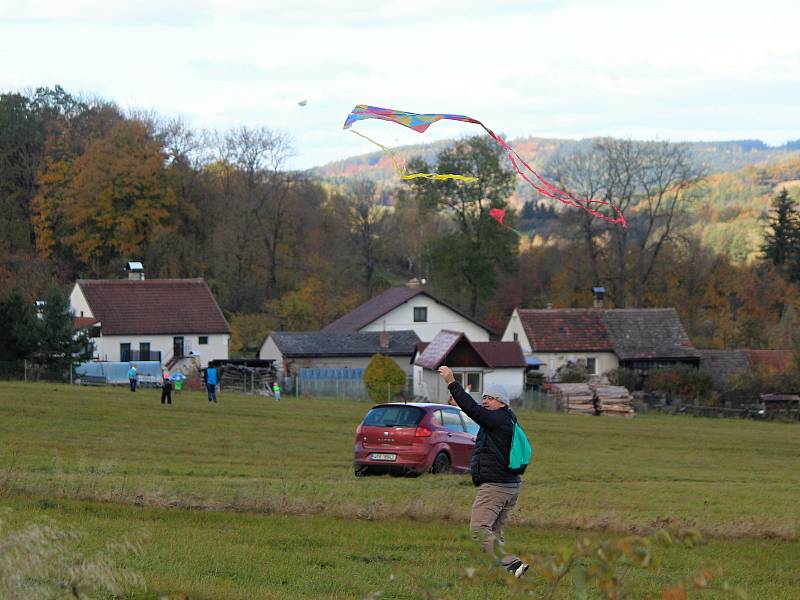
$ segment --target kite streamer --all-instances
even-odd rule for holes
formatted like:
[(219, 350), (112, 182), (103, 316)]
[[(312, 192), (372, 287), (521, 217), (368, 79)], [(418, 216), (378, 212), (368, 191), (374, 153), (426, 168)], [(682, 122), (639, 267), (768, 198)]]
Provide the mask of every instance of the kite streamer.
[[(534, 170), (498, 135), (481, 122), (468, 116), (451, 114), (419, 114), (358, 104), (347, 117), (343, 129), (349, 129), (356, 121), (373, 118), (394, 122), (424, 134), (430, 125), (440, 120), (449, 120), (460, 121), (479, 125), (503, 148), (519, 175), (540, 194), (568, 205), (585, 211), (596, 217), (627, 228), (627, 223), (622, 212), (608, 201), (597, 199), (580, 200), (570, 193), (554, 186), (548, 182)], [(426, 177), (437, 179), (455, 179), (459, 176), (432, 174), (420, 174), (408, 175), (403, 169), (403, 178)], [(606, 215), (592, 208), (591, 203), (608, 206), (617, 216)]]
[(392, 161), (396, 171), (401, 179), (406, 180), (410, 180), (418, 178), (426, 178), (436, 180), (456, 180), (468, 182), (478, 181), (477, 177), (467, 176), (456, 174), (420, 173), (409, 174), (405, 165), (400, 164), (396, 156), (390, 149), (376, 141), (361, 133), (351, 129), (351, 132), (367, 140), (376, 145), (386, 152)]

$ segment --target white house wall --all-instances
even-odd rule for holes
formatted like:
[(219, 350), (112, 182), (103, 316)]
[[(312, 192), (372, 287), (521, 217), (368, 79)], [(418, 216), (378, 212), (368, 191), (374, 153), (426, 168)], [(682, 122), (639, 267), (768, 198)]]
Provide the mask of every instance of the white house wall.
[[(518, 341), (522, 349), (525, 354), (531, 353), (531, 345), (525, 332), (520, 318), (516, 309), (514, 309), (500, 341)], [(514, 334), (516, 334), (516, 340)]]
[(138, 351), (141, 343), (150, 343), (150, 351), (161, 351), (162, 362), (168, 362), (173, 357), (173, 337), (183, 336), (185, 348), (189, 349), (199, 356), (202, 369), (206, 367), (211, 359), (229, 359), (228, 346), (229, 334), (207, 334), (209, 344), (199, 345), (200, 334), (183, 334), (177, 333), (173, 335), (105, 335), (91, 340), (95, 343), (96, 355), (97, 360), (116, 362), (120, 360), (120, 343), (131, 343), (131, 351)]
[(592, 358), (596, 359), (596, 375), (602, 375), (619, 367), (619, 360), (615, 353), (607, 352), (593, 352), (581, 353), (573, 352), (551, 353), (540, 353), (538, 352), (533, 354), (545, 363), (539, 370), (544, 373), (546, 378), (552, 378), (560, 367), (570, 362), (576, 362), (581, 359)]
[[(414, 365), (414, 394), (433, 402), (446, 403), (450, 396), (448, 388), (437, 371), (433, 371)], [(482, 380), (483, 389), (492, 384), (499, 384), (504, 386), (511, 399), (521, 397), (523, 390), (524, 369), (520, 368), (496, 369), (465, 369), (454, 367), (454, 371), (477, 371), (483, 373)], [(477, 402), (483, 390), (473, 390), (472, 396)]]
[(74, 317), (86, 317), (95, 318), (84, 295), (77, 282), (74, 286), (70, 295), (70, 306)]
[(523, 390), (524, 368), (501, 368), (503, 369), (486, 370), (483, 377), (484, 381), (484, 389), (493, 384), (501, 384), (506, 390), (511, 400), (522, 396)]
[[(382, 331), (413, 330), (422, 342), (430, 342), (442, 329), (464, 332), (471, 341), (489, 341), (489, 331), (466, 318), (449, 308), (424, 295), (415, 297), (359, 330), (363, 332), (370, 331)], [(427, 322), (414, 322), (414, 307), (427, 307)]]
[(284, 360), (283, 355), (271, 336), (268, 336), (261, 348), (259, 352), (259, 359), (266, 360), (273, 360), (277, 373), (284, 374)]

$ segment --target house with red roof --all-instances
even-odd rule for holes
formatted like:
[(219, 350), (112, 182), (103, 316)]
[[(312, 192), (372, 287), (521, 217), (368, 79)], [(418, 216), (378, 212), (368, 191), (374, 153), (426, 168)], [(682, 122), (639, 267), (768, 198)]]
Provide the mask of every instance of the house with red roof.
[(463, 332), (473, 341), (488, 341), (494, 332), (484, 324), (438, 298), (423, 288), (418, 280), (412, 279), (406, 287), (390, 288), (367, 301), (355, 309), (328, 325), (322, 331), (328, 333), (399, 331), (414, 331), (421, 341), (430, 342), (441, 330), (446, 329)]
[(519, 341), (529, 366), (542, 371), (547, 379), (552, 379), (559, 368), (570, 362), (583, 364), (591, 375), (602, 375), (619, 367), (645, 372), (650, 369), (682, 364), (699, 367), (700, 355), (693, 346), (674, 308), (652, 309), (549, 309), (514, 309), (502, 337), (502, 341)]
[(202, 278), (188, 279), (144, 279), (138, 272), (134, 278), (115, 280), (77, 280), (69, 298), (76, 328), (89, 329), (94, 346), (94, 358), (101, 361), (128, 362), (155, 360), (168, 365), (190, 356), (197, 358), (203, 368), (213, 359), (227, 359), (230, 327), (208, 286)]
[(520, 344), (515, 341), (471, 341), (465, 333), (460, 331), (442, 330), (428, 343), (420, 341), (413, 359), (414, 375), (413, 374), (414, 395), (436, 402), (447, 402), (449, 395), (447, 387), (438, 373), (438, 368), (444, 364), (452, 369), (455, 377), (475, 398), (479, 398), (486, 386), (493, 384), (503, 385), (512, 399), (522, 396), (526, 364)]

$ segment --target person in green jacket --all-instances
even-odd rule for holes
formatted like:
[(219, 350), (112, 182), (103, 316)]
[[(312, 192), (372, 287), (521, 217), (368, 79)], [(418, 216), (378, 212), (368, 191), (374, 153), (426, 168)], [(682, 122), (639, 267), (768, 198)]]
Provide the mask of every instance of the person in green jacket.
[(281, 387), (277, 380), (273, 383), (272, 389), (275, 398), (277, 402), (278, 401), (280, 400), (281, 392)]

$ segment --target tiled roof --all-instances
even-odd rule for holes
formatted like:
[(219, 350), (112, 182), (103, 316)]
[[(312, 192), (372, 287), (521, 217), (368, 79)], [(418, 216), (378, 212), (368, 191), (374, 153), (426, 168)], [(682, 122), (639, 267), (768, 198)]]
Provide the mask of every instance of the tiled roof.
[[(472, 342), (461, 332), (443, 330), (429, 343), (420, 342), (416, 346), (419, 356), (416, 361), (417, 365), (433, 370), (441, 366), (458, 343), (463, 341), (471, 346), (489, 368), (523, 368), (527, 365), (519, 342)], [(430, 352), (426, 350), (436, 344)]]
[(660, 309), (518, 309), (518, 314), (534, 354), (540, 352), (614, 352), (622, 360), (666, 358), (694, 358), (698, 356), (687, 335), (674, 308)]
[[(272, 332), (270, 336), (286, 358), (294, 358), (330, 356), (371, 356), (377, 354), (382, 354), (390, 356), (412, 356), (419, 340), (415, 331), (365, 332)], [(380, 339), (383, 334), (388, 336), (388, 348), (381, 348)]]
[(602, 311), (614, 351), (621, 360), (668, 358), (695, 358), (699, 357), (684, 329), (676, 310), (671, 307), (661, 309), (610, 309)]
[(335, 332), (355, 332), (366, 326), (422, 293), (440, 304), (459, 314), (465, 319), (476, 324), (491, 333), (495, 333), (484, 324), (450, 305), (438, 299), (425, 290), (419, 288), (398, 287), (388, 289), (326, 326), (322, 331)]
[(742, 351), (745, 353), (749, 366), (753, 369), (762, 369), (769, 372), (783, 372), (789, 367), (792, 359), (792, 351), (788, 350), (756, 350), (749, 349)]
[(101, 322), (103, 335), (150, 335), (230, 333), (230, 327), (204, 280), (195, 279), (112, 280), (78, 280), (78, 284), (84, 295), (96, 320)]
[(591, 352), (604, 351), (611, 352), (613, 348), (602, 310), (590, 309), (519, 309), (517, 311), (533, 352), (553, 352), (584, 351)]
[(462, 338), (467, 339), (462, 332), (458, 332), (447, 330), (441, 330), (434, 338), (416, 360), (416, 364), (428, 369), (434, 370), (441, 366), (450, 352)]
[(473, 347), (475, 348), (490, 368), (521, 368), (526, 367), (526, 361), (519, 342), (472, 342)]
[(87, 329), (99, 321), (94, 318), (88, 317), (73, 317), (73, 325), (76, 330), (80, 330)]

